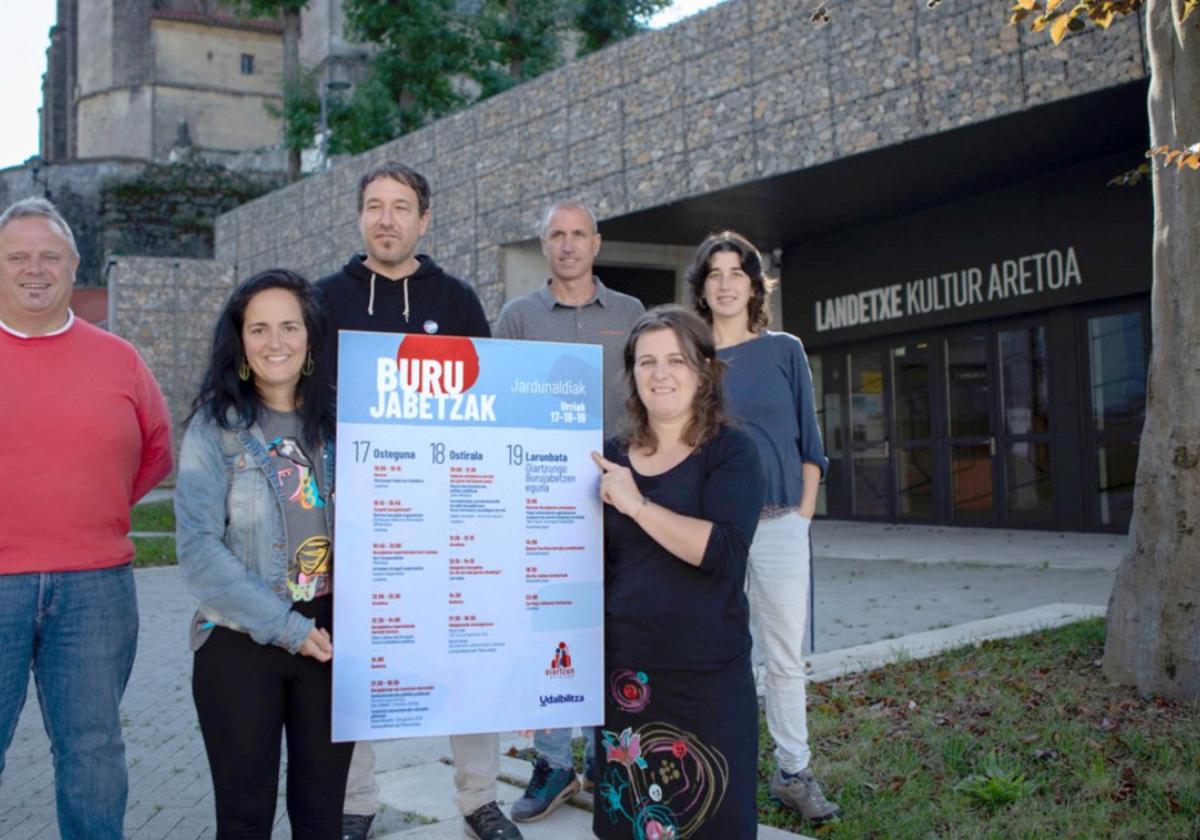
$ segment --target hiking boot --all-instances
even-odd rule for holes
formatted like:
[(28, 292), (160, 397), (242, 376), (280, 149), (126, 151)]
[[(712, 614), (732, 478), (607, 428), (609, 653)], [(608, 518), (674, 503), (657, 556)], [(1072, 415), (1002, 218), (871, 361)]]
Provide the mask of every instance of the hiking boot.
[(841, 815), (841, 809), (826, 798), (810, 767), (795, 774), (785, 774), (777, 768), (769, 784), (769, 794), (787, 807), (793, 809), (815, 826), (833, 819)]
[(544, 758), (538, 757), (534, 762), (533, 773), (523, 796), (513, 804), (511, 811), (512, 819), (516, 822), (531, 822), (539, 820), (550, 814), (581, 788), (573, 769), (564, 769), (552, 768)]
[(343, 813), (341, 827), (341, 840), (367, 840), (374, 815), (362, 815)]
[(502, 812), (494, 800), (482, 806), (470, 814), (464, 817), (464, 829), (466, 836), (478, 840), (520, 840), (522, 836), (518, 829)]

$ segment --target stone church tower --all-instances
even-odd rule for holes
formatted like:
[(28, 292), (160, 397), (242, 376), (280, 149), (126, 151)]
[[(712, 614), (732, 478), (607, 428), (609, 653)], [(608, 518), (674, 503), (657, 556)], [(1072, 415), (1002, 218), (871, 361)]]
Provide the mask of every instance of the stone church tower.
[(277, 144), (281, 138), (280, 124), (263, 106), (281, 101), (282, 26), (277, 20), (241, 20), (216, 0), (57, 0), (58, 21), (51, 31), (42, 114), (42, 157), (50, 162), (103, 157), (121, 157), (148, 160), (165, 160), (185, 124), (192, 143), (201, 150), (230, 153)]

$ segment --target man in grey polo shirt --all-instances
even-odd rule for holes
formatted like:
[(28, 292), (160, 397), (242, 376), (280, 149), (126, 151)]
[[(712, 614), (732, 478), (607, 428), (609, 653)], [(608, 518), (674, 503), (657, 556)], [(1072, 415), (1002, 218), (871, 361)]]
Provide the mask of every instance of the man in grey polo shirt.
[[(625, 401), (622, 352), (631, 328), (645, 310), (640, 300), (607, 288), (593, 273), (593, 263), (602, 243), (593, 212), (579, 201), (564, 200), (551, 205), (540, 218), (539, 235), (551, 275), (547, 283), (528, 295), (509, 301), (502, 310), (492, 336), (498, 338), (600, 344), (603, 349), (604, 379), (604, 427), (606, 436), (617, 433)], [(537, 754), (532, 777), (523, 797), (513, 804), (511, 815), (515, 822), (535, 821), (545, 817), (581, 788), (573, 767), (569, 728), (550, 731), (538, 731), (533, 738)], [(586, 729), (588, 764), (593, 763), (591, 729)]]
[(605, 377), (604, 424), (606, 436), (616, 434), (624, 403), (622, 350), (631, 328), (646, 309), (638, 299), (608, 288), (593, 273), (593, 263), (602, 243), (594, 215), (585, 204), (565, 199), (554, 204), (543, 213), (539, 225), (542, 252), (547, 260), (551, 274), (550, 279), (534, 292), (505, 303), (492, 335), (499, 338), (597, 344), (602, 345)]

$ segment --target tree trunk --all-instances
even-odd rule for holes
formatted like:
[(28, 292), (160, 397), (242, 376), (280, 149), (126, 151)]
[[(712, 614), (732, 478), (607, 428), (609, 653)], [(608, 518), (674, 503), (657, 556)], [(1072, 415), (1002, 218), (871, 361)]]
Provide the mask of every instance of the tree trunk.
[[(1189, 701), (1200, 697), (1200, 375), (1200, 199), (1200, 171), (1155, 166), (1153, 177), (1154, 215), (1153, 280), (1151, 307), (1153, 338), (1145, 423), (1141, 443), (1129, 542), (1109, 602), (1104, 671), (1110, 679), (1137, 686), (1141, 691)], [(1152, 145), (1179, 149), (1200, 142), (1200, 13), (1181, 23), (1183, 0), (1148, 0), (1145, 17), (1152, 78), (1148, 103)]]
[[(300, 9), (285, 8), (283, 12), (283, 86), (285, 91), (297, 92), (300, 76), (299, 42), (300, 30)], [(293, 182), (299, 179), (301, 164), (301, 150), (297, 148), (288, 148), (288, 180)]]
[(520, 41), (520, 37), (517, 33), (521, 32), (520, 10), (516, 0), (508, 0), (507, 7), (507, 19), (510, 34), (508, 47), (510, 48), (509, 74), (516, 84), (523, 80), (523, 63), (522, 58), (524, 51), (524, 45)]

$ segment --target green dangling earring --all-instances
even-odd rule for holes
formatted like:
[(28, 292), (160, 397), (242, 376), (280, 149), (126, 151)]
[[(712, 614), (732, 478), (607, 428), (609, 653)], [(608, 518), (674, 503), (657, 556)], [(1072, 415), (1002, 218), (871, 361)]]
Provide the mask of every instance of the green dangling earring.
[(249, 381), (251, 377), (251, 370), (246, 359), (244, 357), (240, 363), (238, 369), (238, 376), (241, 381)]
[(303, 376), (310, 376), (315, 370), (315, 362), (311, 353), (311, 351), (309, 351), (306, 361), (301, 371)]

